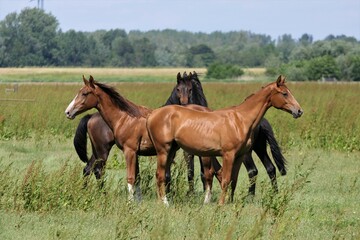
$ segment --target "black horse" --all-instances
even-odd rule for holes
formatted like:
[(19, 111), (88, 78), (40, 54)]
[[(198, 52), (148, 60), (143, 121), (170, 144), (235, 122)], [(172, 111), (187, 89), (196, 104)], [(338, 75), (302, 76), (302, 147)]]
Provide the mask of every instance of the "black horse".
[[(91, 115), (87, 115), (81, 119), (75, 134), (74, 141), (74, 145), (77, 153), (80, 159), (87, 164), (84, 169), (84, 175), (86, 176), (94, 172), (97, 179), (101, 178), (105, 164), (112, 146), (115, 144), (114, 137), (110, 129), (99, 114), (99, 112)], [(281, 175), (286, 175), (286, 161), (276, 140), (270, 124), (264, 117), (260, 122), (254, 133), (254, 143), (252, 149), (258, 156), (266, 169), (274, 190), (277, 191), (276, 170), (267, 152), (267, 142), (269, 145), (276, 165)], [(180, 105), (195, 104), (206, 107), (209, 107), (200, 82), (196, 73), (187, 75), (185, 72), (182, 77), (178, 72), (177, 79), (177, 84), (174, 88), (165, 105), (176, 104)], [(258, 172), (253, 160), (251, 151), (244, 157), (244, 164), (247, 170), (250, 181), (249, 194), (254, 195), (255, 193), (256, 179)], [(190, 191), (193, 191), (194, 167), (194, 156), (184, 153), (188, 166), (188, 178)], [(211, 161), (216, 174), (221, 174), (221, 165), (214, 156)], [(87, 156), (87, 132), (89, 135), (93, 153), (89, 160)], [(201, 178), (204, 185), (202, 161), (200, 161), (201, 173)]]

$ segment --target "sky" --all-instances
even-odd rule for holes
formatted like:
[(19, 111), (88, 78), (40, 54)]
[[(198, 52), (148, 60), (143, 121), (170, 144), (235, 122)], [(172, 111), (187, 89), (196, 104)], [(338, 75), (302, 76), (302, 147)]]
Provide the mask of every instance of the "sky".
[[(290, 34), (294, 39), (298, 39), (305, 33), (312, 35), (314, 40), (322, 40), (331, 34), (336, 36), (343, 35), (354, 37), (360, 40), (360, 0), (180, 0), (68, 0), (44, 0), (44, 12), (50, 13), (58, 20), (60, 29), (66, 31), (73, 29), (77, 31), (93, 31), (103, 29), (107, 30), (119, 28), (127, 31), (136, 30), (142, 31), (171, 29), (183, 31), (210, 33), (216, 31), (226, 32), (233, 31), (249, 31), (253, 33), (269, 35), (275, 40), (284, 34)], [(26, 7), (37, 7), (39, 0), (0, 0), (0, 21), (4, 20), (5, 16), (13, 12), (19, 13)]]

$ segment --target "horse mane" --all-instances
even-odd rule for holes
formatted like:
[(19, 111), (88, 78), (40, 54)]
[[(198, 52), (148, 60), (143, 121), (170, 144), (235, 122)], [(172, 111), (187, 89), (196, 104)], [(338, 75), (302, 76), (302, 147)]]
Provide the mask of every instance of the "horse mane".
[[(96, 82), (93, 83), (97, 86), (109, 96), (112, 102), (116, 105), (122, 110), (129, 114), (130, 116), (135, 117), (146, 117), (145, 111), (139, 106), (133, 103), (122, 96), (117, 92), (114, 88), (102, 83)], [(151, 110), (147, 111), (150, 112), (150, 111)]]
[(191, 76), (191, 82), (193, 87), (192, 92), (192, 97), (194, 98), (193, 103), (196, 104), (203, 106), (208, 107), (208, 104), (200, 81), (196, 72), (194, 70), (193, 73)]

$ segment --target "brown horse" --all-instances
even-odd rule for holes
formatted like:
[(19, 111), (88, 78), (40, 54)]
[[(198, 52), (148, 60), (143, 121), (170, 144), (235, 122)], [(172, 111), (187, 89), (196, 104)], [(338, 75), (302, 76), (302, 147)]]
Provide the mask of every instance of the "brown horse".
[[(104, 84), (99, 83), (94, 80), (91, 75), (88, 81), (83, 75), (84, 86), (80, 89), (78, 93), (69, 105), (65, 111), (66, 116), (70, 119), (74, 119), (75, 116), (92, 108), (96, 108), (101, 116), (114, 134), (116, 145), (124, 152), (127, 168), (127, 177), (129, 196), (129, 200), (134, 200), (134, 195), (140, 200), (139, 171), (138, 155), (145, 156), (153, 156), (157, 154), (148, 134), (146, 127), (146, 117), (151, 113), (151, 109), (141, 106), (136, 105), (123, 97), (112, 88)], [(204, 173), (212, 183), (213, 173), (212, 166), (210, 158), (203, 158), (208, 172)]]
[(228, 186), (231, 182), (232, 190), (230, 198), (232, 200), (236, 185), (239, 169), (245, 154), (249, 152), (253, 139), (253, 132), (268, 109), (272, 106), (290, 113), (296, 118), (300, 117), (304, 112), (285, 84), (285, 78), (280, 75), (274, 83), (269, 84), (254, 94), (250, 95), (243, 103), (237, 106), (211, 112), (198, 111), (180, 106), (173, 105), (169, 106), (165, 106), (152, 112), (147, 119), (147, 128), (156, 150), (157, 154), (157, 169), (156, 173), (158, 198), (167, 204), (167, 198), (165, 192), (165, 171), (169, 166), (170, 161), (180, 147), (191, 154), (202, 156), (221, 156), (223, 160), (222, 179), (221, 183), (222, 193), (218, 204), (224, 204), (227, 193)]

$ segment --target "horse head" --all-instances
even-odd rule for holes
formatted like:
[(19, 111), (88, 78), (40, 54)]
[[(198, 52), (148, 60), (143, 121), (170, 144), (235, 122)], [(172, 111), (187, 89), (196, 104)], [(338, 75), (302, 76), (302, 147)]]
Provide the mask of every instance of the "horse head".
[(176, 92), (177, 98), (178, 98), (181, 105), (186, 105), (190, 103), (189, 101), (191, 97), (192, 91), (192, 87), (191, 78), (192, 74), (190, 73), (189, 77), (184, 71), (183, 76), (181, 76), (180, 71), (177, 75), (177, 79)]
[(284, 110), (285, 111), (291, 114), (295, 118), (299, 118), (303, 113), (303, 111), (299, 104), (285, 84), (285, 82), (286, 78), (284, 76), (280, 75), (277, 80), (274, 84), (274, 88), (273, 93), (270, 100), (271, 101), (271, 105), (278, 109)]
[(65, 111), (66, 117), (70, 119), (74, 119), (77, 115), (82, 113), (92, 108), (96, 107), (98, 103), (98, 99), (95, 93), (95, 81), (94, 79), (91, 75), (88, 81), (83, 75), (83, 78), (84, 86), (82, 87), (74, 98), (68, 106)]

